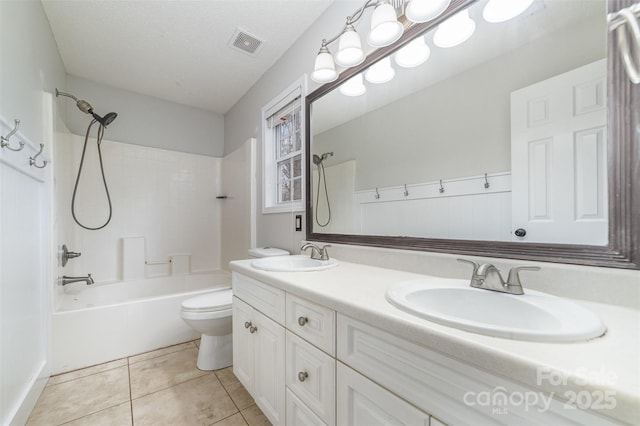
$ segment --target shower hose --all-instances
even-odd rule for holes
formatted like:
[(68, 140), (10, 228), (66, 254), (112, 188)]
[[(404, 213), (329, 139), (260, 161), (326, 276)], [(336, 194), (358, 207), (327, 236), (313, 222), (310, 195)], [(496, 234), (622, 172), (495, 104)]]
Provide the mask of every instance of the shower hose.
[(112, 217), (112, 205), (106, 179), (104, 171), (103, 162), (101, 151), (101, 144), (104, 133), (105, 127), (100, 123), (97, 134), (97, 147), (101, 172), (101, 173), (109, 208), (109, 215), (106, 221), (103, 225), (96, 227), (90, 227), (81, 223), (76, 216), (75, 209), (75, 203), (77, 191), (83, 166), (89, 136), (91, 128), (98, 121), (93, 119), (88, 126), (85, 136), (83, 149), (73, 192), (71, 206), (71, 210), (74, 221), (81, 227), (88, 230), (98, 230), (104, 228), (110, 221)]
[[(318, 181), (318, 186), (315, 209), (316, 210), (315, 219), (317, 224), (321, 227), (326, 227), (331, 221), (331, 209), (328, 194), (328, 190), (326, 180), (326, 176), (324, 166), (321, 161), (318, 166), (318, 174), (319, 172)], [(327, 203), (328, 217), (325, 223), (321, 223), (318, 219), (318, 210), (320, 193), (321, 181), (321, 176), (323, 184), (324, 182), (325, 198)]]

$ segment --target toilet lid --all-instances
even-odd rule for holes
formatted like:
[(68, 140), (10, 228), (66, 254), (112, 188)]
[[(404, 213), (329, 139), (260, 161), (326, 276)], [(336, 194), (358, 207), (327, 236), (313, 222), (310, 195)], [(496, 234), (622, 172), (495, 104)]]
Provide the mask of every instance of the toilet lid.
[(232, 298), (233, 294), (231, 289), (225, 289), (203, 294), (203, 295), (188, 299), (182, 302), (182, 309), (192, 311), (218, 311), (228, 309), (230, 309), (232, 304)]

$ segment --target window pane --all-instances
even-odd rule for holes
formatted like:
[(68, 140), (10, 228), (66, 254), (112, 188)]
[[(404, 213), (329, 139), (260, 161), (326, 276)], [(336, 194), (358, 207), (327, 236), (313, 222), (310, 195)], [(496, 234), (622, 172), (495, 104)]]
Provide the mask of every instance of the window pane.
[(283, 139), (282, 138), (279, 142), (279, 157), (282, 157), (292, 153), (293, 149), (293, 145), (291, 136)]
[(298, 155), (293, 158), (293, 177), (300, 177), (302, 173), (302, 162), (301, 155)]
[(291, 164), (290, 160), (285, 160), (283, 161), (278, 163), (278, 180), (279, 182), (283, 182), (287, 181), (291, 179)]
[(291, 199), (290, 180), (285, 182), (281, 182), (279, 185), (279, 202), (287, 202), (291, 201)]
[(302, 182), (300, 178), (294, 180), (293, 185), (293, 200), (301, 200), (302, 196)]

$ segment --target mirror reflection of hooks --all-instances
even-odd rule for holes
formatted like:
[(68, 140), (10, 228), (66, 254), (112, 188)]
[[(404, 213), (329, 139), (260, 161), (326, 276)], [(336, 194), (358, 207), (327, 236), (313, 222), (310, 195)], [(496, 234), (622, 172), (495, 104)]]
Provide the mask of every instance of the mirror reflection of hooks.
[(21, 151), (24, 147), (24, 142), (20, 141), (19, 144), (19, 148), (12, 148), (9, 144), (9, 139), (17, 132), (19, 127), (20, 121), (19, 119), (14, 119), (14, 124), (15, 122), (14, 128), (6, 137), (4, 136), (0, 136), (1, 140), (0, 141), (0, 148), (6, 148), (12, 151)]
[(46, 167), (48, 161), (44, 160), (42, 165), (37, 165), (36, 162), (36, 158), (42, 153), (44, 146), (41, 142), (40, 146), (40, 150), (33, 157), (29, 157), (29, 164), (30, 166), (34, 166), (37, 168), (42, 168)]
[(444, 187), (443, 186), (442, 179), (440, 179), (439, 182), (440, 187), (439, 190), (440, 193), (444, 193), (445, 191)]
[(404, 183), (404, 191), (403, 193), (406, 198), (409, 194), (407, 187), (406, 183), (405, 185)]
[(375, 196), (374, 194), (375, 199), (379, 199), (380, 197), (380, 195), (378, 191), (378, 188), (376, 188), (375, 191)]
[(488, 176), (486, 172), (484, 175), (485, 182), (484, 185), (485, 190), (486, 188), (487, 190), (490, 186), (490, 183), (488, 181)]

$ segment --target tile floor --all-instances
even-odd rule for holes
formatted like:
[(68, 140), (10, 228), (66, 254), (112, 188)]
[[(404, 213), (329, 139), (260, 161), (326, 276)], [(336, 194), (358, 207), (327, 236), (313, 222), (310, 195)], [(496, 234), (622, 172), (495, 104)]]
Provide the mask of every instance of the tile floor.
[(231, 367), (211, 372), (198, 370), (196, 366), (198, 341), (193, 341), (51, 377), (30, 416), (27, 425), (118, 426), (122, 425), (223, 426), (247, 426), (271, 425), (232, 371)]

